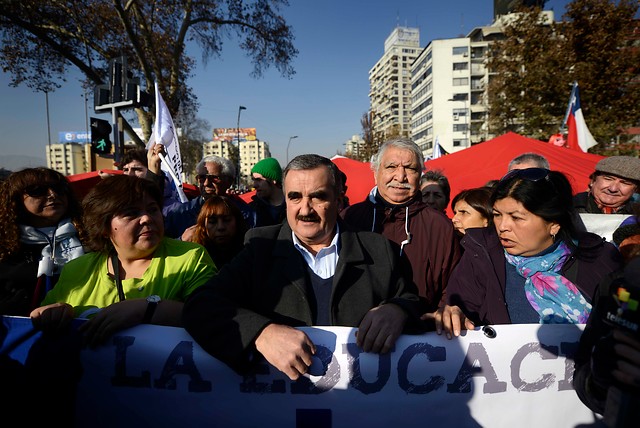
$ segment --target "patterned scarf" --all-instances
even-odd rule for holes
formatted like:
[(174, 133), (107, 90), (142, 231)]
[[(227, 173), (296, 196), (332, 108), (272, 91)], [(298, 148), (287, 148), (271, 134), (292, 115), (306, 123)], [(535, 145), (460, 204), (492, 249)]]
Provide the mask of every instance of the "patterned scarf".
[(560, 242), (552, 252), (543, 255), (530, 257), (522, 256), (513, 256), (505, 252), (506, 259), (511, 265), (515, 266), (520, 275), (526, 279), (524, 288), (526, 296), (530, 304), (540, 314), (540, 324), (579, 324), (586, 323), (592, 307), (581, 294), (575, 284), (558, 273), (571, 253), (565, 242)]

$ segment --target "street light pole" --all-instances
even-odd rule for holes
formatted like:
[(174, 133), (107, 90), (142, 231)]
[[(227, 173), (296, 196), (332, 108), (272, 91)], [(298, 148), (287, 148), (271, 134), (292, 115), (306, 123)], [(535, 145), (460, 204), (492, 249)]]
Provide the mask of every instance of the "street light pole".
[(246, 109), (246, 107), (240, 105), (238, 110), (237, 129), (237, 185), (237, 189), (239, 192), (240, 188), (241, 165), (240, 158), (240, 117), (241, 111)]
[(286, 152), (286, 163), (288, 166), (289, 158), (289, 148), (292, 139), (298, 138), (298, 136), (291, 136), (289, 139)]

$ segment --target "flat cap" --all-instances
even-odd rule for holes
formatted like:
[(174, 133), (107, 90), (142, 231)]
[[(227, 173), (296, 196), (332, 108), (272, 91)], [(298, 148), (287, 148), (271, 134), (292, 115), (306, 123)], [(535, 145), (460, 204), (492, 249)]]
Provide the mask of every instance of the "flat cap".
[(595, 169), (597, 172), (614, 175), (623, 178), (640, 182), (640, 158), (629, 156), (611, 156), (601, 160), (596, 164)]

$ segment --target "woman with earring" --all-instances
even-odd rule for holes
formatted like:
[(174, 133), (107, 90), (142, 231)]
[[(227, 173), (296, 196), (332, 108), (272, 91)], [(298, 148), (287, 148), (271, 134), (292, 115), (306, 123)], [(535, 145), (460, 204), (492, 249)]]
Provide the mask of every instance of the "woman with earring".
[(436, 314), (437, 333), (445, 332), (447, 337), (458, 336), (462, 329), (471, 329), (478, 325), (532, 323), (585, 323), (590, 313), (595, 290), (601, 279), (621, 266), (621, 257), (616, 248), (598, 236), (587, 232), (578, 233), (573, 222), (572, 190), (569, 181), (562, 173), (541, 168), (528, 168), (509, 172), (496, 184), (491, 197), (494, 227), (468, 229), (465, 236), (468, 243), (462, 258), (454, 270), (447, 286), (447, 305)]
[(54, 170), (42, 167), (24, 169), (13, 173), (1, 184), (0, 199), (0, 294), (0, 315), (19, 316), (29, 316), (30, 311), (38, 306), (45, 295), (56, 283), (65, 263), (84, 254), (84, 250), (81, 237), (83, 233), (81, 207), (72, 190), (65, 176)]

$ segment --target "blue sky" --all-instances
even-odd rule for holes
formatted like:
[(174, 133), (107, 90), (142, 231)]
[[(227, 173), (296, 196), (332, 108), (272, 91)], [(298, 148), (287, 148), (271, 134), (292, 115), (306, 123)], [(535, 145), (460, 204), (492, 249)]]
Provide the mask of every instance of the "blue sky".
[[(290, 81), (281, 77), (276, 69), (269, 69), (261, 79), (250, 78), (251, 65), (233, 39), (226, 40), (221, 58), (212, 58), (204, 65), (198, 52), (188, 52), (198, 60), (196, 75), (190, 81), (201, 103), (198, 116), (208, 121), (212, 128), (236, 127), (239, 105), (247, 107), (241, 112), (240, 127), (256, 127), (258, 139), (268, 142), (272, 153), (284, 166), (289, 137), (297, 135), (289, 148), (289, 158), (304, 153), (316, 153), (329, 157), (344, 149), (344, 143), (353, 135), (362, 133), (360, 119), (368, 109), (368, 71), (384, 53), (384, 41), (397, 25), (420, 28), (421, 47), (426, 46), (431, 40), (458, 37), (476, 27), (491, 24), (493, 17), (493, 0), (461, 0), (445, 2), (418, 0), (326, 0), (319, 2), (292, 0), (282, 14), (294, 28), (295, 44), (300, 53), (293, 63), (296, 73)], [(48, 140), (45, 94), (32, 92), (28, 87), (11, 88), (7, 74), (0, 72), (0, 155), (24, 155), (45, 158), (45, 146)], [(52, 142), (57, 142), (59, 131), (85, 131), (85, 103), (77, 76), (72, 69), (63, 88), (49, 94), (49, 117)], [(545, 9), (554, 10), (557, 21), (561, 18), (568, 0), (549, 0)], [(92, 95), (88, 103), (88, 116), (110, 119), (108, 114), (94, 114)], [(0, 165), (15, 170), (22, 165)]]

